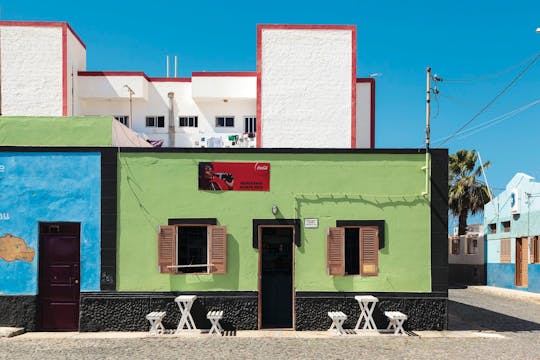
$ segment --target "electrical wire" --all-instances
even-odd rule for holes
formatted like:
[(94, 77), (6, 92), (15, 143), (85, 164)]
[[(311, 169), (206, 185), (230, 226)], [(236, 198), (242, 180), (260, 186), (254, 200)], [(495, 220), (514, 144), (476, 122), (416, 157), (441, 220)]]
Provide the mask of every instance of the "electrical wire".
[[(509, 119), (530, 108), (536, 105), (540, 104), (540, 99), (538, 99), (521, 107), (499, 116), (476, 126), (460, 132), (454, 135), (458, 139), (462, 139), (472, 135), (480, 131), (495, 125), (499, 123)], [(434, 142), (440, 141), (445, 139), (439, 139)]]
[(477, 77), (462, 79), (444, 79), (445, 82), (456, 83), (464, 83), (468, 82), (481, 81), (498, 77), (511, 71), (519, 67), (537, 55), (533, 55), (524, 59), (518, 63), (498, 72)]
[(463, 125), (449, 136), (447, 137), (441, 142), (436, 145), (442, 146), (455, 136), (456, 134), (460, 132), (471, 123), (475, 120), (490, 107), (494, 104), (499, 97), (500, 97), (521, 78), (536, 62), (540, 56), (540, 53), (537, 53), (535, 56), (520, 73), (513, 78), (495, 97), (469, 120)]

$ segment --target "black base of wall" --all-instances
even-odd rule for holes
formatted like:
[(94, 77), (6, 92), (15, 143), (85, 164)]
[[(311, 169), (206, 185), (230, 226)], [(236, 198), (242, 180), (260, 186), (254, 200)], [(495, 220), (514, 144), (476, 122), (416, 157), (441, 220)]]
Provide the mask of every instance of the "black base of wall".
[[(384, 315), (384, 311), (401, 311), (409, 316), (403, 327), (407, 330), (442, 330), (447, 329), (447, 297), (388, 297), (378, 294), (374, 294), (379, 300), (373, 312), (374, 321), (379, 329), (387, 328), (388, 320)], [(332, 322), (327, 313), (331, 311), (342, 311), (349, 316), (344, 324), (344, 328), (354, 328), (360, 315), (359, 303), (354, 299), (355, 293), (343, 295), (325, 296), (318, 295), (314, 296), (305, 293), (296, 296), (296, 330), (326, 330), (330, 328)]]
[(486, 285), (486, 267), (484, 264), (480, 265), (454, 264), (449, 264), (449, 284), (478, 285)]
[[(182, 293), (136, 293), (114, 292), (108, 293), (103, 292), (99, 293), (81, 293), (80, 322), (80, 332), (105, 331), (148, 331), (149, 323), (144, 316), (153, 311), (167, 311), (163, 323), (166, 329), (175, 329), (181, 316), (179, 309), (173, 299)], [(202, 293), (189, 292), (198, 296), (190, 312), (198, 329), (208, 329), (212, 326), (206, 318), (207, 312), (213, 310), (224, 310), (224, 316), (220, 323), (225, 330), (257, 330), (257, 292), (206, 292)]]
[[(150, 327), (145, 315), (153, 311), (167, 311), (163, 323), (166, 329), (176, 329), (181, 314), (173, 299), (181, 293), (149, 293), (102, 292), (98, 293), (81, 293), (80, 332), (99, 331), (147, 331)], [(257, 292), (189, 292), (198, 296), (191, 310), (197, 328), (204, 329), (210, 328), (210, 323), (206, 318), (206, 313), (211, 310), (224, 310), (224, 317), (221, 323), (225, 330), (256, 330), (258, 326), (258, 309)], [(386, 328), (388, 323), (383, 311), (400, 310), (409, 316), (404, 327), (408, 330), (442, 330), (447, 328), (447, 297), (443, 296), (437, 297), (432, 294), (416, 295), (388, 295), (374, 294), (380, 299), (374, 311), (374, 319), (378, 328)], [(358, 304), (354, 298), (355, 293), (314, 293), (304, 292), (296, 294), (296, 330), (327, 330), (331, 324), (327, 311), (344, 311), (350, 318), (344, 323), (345, 328), (354, 328), (360, 313)]]
[(35, 331), (37, 327), (36, 323), (37, 315), (37, 296), (0, 296), (0, 327), (4, 326), (7, 327), (21, 327), (28, 331)]

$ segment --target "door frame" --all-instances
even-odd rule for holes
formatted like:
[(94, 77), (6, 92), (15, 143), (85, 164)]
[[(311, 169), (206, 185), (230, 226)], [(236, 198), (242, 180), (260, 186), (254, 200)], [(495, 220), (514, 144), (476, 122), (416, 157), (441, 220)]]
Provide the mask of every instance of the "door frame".
[(258, 318), (258, 330), (262, 330), (262, 248), (262, 228), (292, 228), (291, 240), (292, 262), (292, 271), (291, 275), (292, 279), (292, 286), (291, 290), (292, 294), (292, 328), (279, 328), (282, 330), (296, 330), (295, 295), (295, 247), (296, 225), (281, 225), (261, 224), (257, 226), (259, 256), (258, 254), (258, 287), (257, 285), (258, 293), (257, 297), (258, 299), (258, 310), (257, 314)]
[[(80, 287), (81, 283), (81, 237), (82, 223), (75, 221), (38, 221), (38, 246), (39, 252), (38, 256), (37, 283), (37, 326), (39, 330), (43, 330), (43, 319), (42, 317), (43, 309), (41, 297), (42, 297), (41, 291), (41, 282), (42, 268), (41, 270), (43, 256), (48, 255), (43, 253), (42, 248), (43, 236), (56, 233), (52, 232), (42, 232), (41, 230), (42, 226), (58, 226), (59, 228), (63, 225), (68, 224), (78, 225), (78, 232), (58, 232), (59, 235), (76, 235), (78, 240), (78, 261), (77, 265), (78, 271), (78, 283), (79, 287), (78, 292), (78, 301), (77, 331), (80, 327), (80, 297), (81, 291)], [(49, 331), (72, 331), (70, 330), (57, 329), (55, 330), (46, 330)]]
[(529, 263), (528, 254), (528, 237), (517, 237), (515, 245), (515, 287), (528, 287), (528, 261)]

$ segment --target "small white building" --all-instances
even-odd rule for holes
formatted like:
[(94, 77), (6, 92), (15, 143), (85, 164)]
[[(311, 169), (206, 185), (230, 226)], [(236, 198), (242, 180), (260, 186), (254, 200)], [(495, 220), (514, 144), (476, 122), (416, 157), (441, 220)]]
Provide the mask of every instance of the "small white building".
[(454, 228), (454, 235), (448, 235), (448, 247), (449, 253), (448, 257), (449, 269), (449, 282), (453, 284), (459, 284), (478, 285), (485, 284), (486, 278), (484, 247), (484, 232), (482, 224), (471, 224), (467, 226), (467, 231), (465, 235), (458, 235), (458, 228)]
[(150, 139), (163, 140), (165, 147), (251, 147), (294, 148), (373, 148), (375, 125), (375, 79), (357, 78), (356, 59), (356, 27), (340, 25), (257, 25), (257, 57), (256, 72), (193, 72), (190, 78), (152, 78), (143, 72), (103, 71), (86, 71), (86, 46), (69, 25), (63, 22), (36, 22), (0, 21), (0, 114), (14, 116), (60, 116), (111, 115), (127, 126)]

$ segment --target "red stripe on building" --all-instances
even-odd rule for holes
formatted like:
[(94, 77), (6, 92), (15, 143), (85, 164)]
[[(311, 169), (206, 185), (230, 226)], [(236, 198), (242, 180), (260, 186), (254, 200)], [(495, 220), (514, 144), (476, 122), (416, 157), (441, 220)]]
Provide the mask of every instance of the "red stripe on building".
[(67, 95), (68, 97), (67, 80), (67, 24), (62, 22), (62, 116), (68, 116), (68, 100)]
[(192, 72), (192, 77), (253, 77), (257, 75), (257, 72)]
[(351, 148), (356, 148), (357, 139), (356, 136), (357, 125), (356, 112), (356, 72), (357, 62), (356, 55), (357, 47), (356, 43), (357, 39), (355, 26), (351, 31), (352, 51), (352, 67), (352, 75), (351, 100)]

